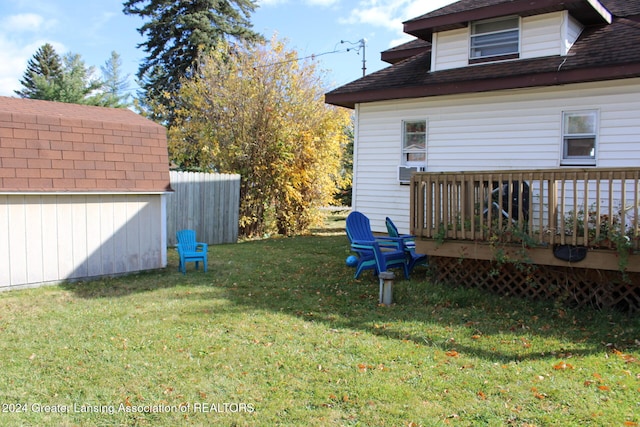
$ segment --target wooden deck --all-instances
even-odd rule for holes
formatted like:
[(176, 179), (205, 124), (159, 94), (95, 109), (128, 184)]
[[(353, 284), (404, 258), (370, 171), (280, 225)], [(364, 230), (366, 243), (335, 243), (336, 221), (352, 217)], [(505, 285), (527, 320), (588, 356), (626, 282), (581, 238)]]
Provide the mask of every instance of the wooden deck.
[[(572, 289), (579, 289), (586, 276), (596, 277), (589, 282), (599, 286), (605, 283), (620, 282), (620, 287), (613, 290), (615, 294), (627, 292), (627, 288), (633, 287), (632, 310), (640, 309), (640, 168), (602, 168), (574, 169), (563, 168), (538, 170), (481, 171), (446, 173), (415, 173), (411, 181), (410, 230), (416, 237), (416, 250), (431, 256), (435, 264), (443, 266), (445, 274), (466, 281), (472, 280), (468, 274), (461, 276), (457, 270), (471, 268), (478, 270), (477, 280), (488, 283), (486, 277), (495, 276), (498, 281), (511, 284), (503, 286), (515, 294), (532, 288), (526, 284), (538, 277), (545, 283), (557, 283), (561, 279), (542, 278), (541, 274), (553, 271), (556, 278), (558, 271), (576, 276)], [(568, 249), (586, 252), (584, 259), (570, 262), (556, 255), (556, 251)], [(601, 271), (599, 279), (588, 271)], [(498, 279), (497, 267), (506, 275)], [(531, 266), (539, 267), (534, 273)], [(592, 292), (603, 294), (601, 289)]]

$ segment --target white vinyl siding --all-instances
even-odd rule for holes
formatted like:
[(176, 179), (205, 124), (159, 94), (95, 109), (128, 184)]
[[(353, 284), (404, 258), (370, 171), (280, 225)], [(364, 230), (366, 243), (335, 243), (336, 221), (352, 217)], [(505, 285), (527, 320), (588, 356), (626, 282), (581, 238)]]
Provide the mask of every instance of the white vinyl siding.
[(432, 69), (435, 71), (463, 67), (468, 66), (468, 39), (469, 33), (468, 28), (460, 29), (436, 33), (433, 36), (434, 47), (432, 53)]
[(163, 196), (157, 195), (0, 195), (0, 227), (8, 232), (0, 242), (0, 290), (75, 279), (118, 274), (166, 267), (166, 244), (163, 229), (167, 225), (162, 216), (165, 212)]
[[(520, 59), (560, 55), (565, 55), (581, 33), (583, 27), (566, 12), (555, 12), (546, 14), (522, 18), (521, 23), (520, 46)], [(432, 70), (436, 71), (469, 66), (470, 32), (469, 28), (460, 29), (435, 33), (433, 37), (432, 64)]]
[(567, 13), (569, 12), (565, 12), (563, 23), (563, 34), (561, 48), (561, 55), (567, 55), (568, 51), (573, 45), (576, 41), (584, 29), (583, 25), (574, 18)]
[(522, 45), (520, 58), (523, 59), (548, 56), (553, 55), (560, 55), (560, 42), (562, 35), (562, 24), (563, 16), (562, 12), (559, 12), (529, 17), (523, 20), (522, 29)]
[(424, 117), (428, 122), (427, 172), (548, 168), (559, 168), (562, 155), (562, 115), (564, 111), (594, 109), (599, 111), (599, 126), (597, 167), (630, 167), (640, 165), (640, 90), (640, 79), (604, 83), (580, 84), (559, 87), (517, 90), (482, 94), (461, 95), (359, 104), (358, 112), (357, 162), (354, 169), (356, 186), (353, 201), (354, 207), (369, 216), (375, 231), (385, 232), (384, 218), (389, 215), (403, 232), (408, 232), (409, 187), (397, 184), (397, 160), (402, 136), (400, 122), (408, 117)]

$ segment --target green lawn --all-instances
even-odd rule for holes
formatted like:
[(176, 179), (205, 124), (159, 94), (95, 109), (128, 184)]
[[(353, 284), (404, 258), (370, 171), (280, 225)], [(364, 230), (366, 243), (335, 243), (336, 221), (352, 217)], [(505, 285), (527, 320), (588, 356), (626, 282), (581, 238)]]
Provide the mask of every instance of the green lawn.
[(629, 426), (640, 425), (640, 319), (617, 313), (570, 309), (429, 283), (425, 270), (416, 270), (411, 281), (396, 280), (393, 307), (378, 306), (378, 281), (367, 271), (359, 281), (343, 262), (349, 252), (342, 232), (302, 237), (273, 239), (210, 247), (208, 274), (189, 267), (187, 275), (178, 273), (175, 251), (170, 249), (169, 267), (164, 271), (84, 283), (0, 293), (0, 404), (0, 426), (174, 426), (179, 425), (344, 426)]

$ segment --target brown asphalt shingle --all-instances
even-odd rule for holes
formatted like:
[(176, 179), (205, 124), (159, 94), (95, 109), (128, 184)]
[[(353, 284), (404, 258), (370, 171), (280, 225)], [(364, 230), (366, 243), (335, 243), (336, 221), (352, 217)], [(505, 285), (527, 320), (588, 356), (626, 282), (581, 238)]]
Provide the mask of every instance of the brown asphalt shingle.
[(0, 192), (160, 192), (169, 189), (169, 176), (168, 157), (165, 128), (129, 110), (99, 107), (17, 98), (0, 97)]
[[(612, 24), (604, 24), (587, 27), (573, 46), (567, 56), (556, 56), (473, 65), (473, 73), (469, 73), (469, 67), (430, 72), (430, 51), (424, 52), (336, 89), (326, 94), (327, 102), (352, 108), (355, 103), (391, 99), (398, 99), (527, 87), (531, 87), (625, 78), (640, 77), (640, 24), (635, 20), (636, 14), (640, 13), (640, 0), (602, 0), (603, 4), (611, 9), (617, 17)], [(475, 6), (504, 3), (509, 0), (464, 0), (442, 8), (451, 13), (471, 4)]]

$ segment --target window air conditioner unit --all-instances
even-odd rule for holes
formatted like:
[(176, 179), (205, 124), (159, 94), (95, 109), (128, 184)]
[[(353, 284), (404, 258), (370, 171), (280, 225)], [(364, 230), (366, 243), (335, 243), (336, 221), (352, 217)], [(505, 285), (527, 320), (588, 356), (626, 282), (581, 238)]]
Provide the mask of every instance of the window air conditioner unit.
[(425, 170), (425, 168), (421, 166), (409, 166), (400, 165), (398, 168), (398, 181), (401, 183), (410, 183), (412, 173), (417, 172), (421, 172)]

